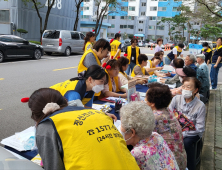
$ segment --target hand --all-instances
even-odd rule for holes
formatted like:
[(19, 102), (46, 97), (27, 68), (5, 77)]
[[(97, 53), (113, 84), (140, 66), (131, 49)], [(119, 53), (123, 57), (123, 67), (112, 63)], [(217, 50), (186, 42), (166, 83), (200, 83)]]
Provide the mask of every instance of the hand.
[(172, 74), (176, 74), (176, 72), (172, 71)]
[(160, 78), (160, 82), (165, 84), (166, 79)]
[(137, 80), (137, 84), (144, 84), (148, 82), (145, 80)]
[(123, 94), (121, 94), (120, 97), (125, 98), (127, 98), (127, 94), (125, 93)]
[(162, 67), (157, 67), (157, 70), (162, 70), (164, 68)]
[(116, 122), (117, 120), (117, 118), (114, 114), (106, 113), (106, 114)]
[(169, 77), (171, 76), (171, 72), (170, 74), (169, 72), (165, 74), (168, 78)]
[(214, 68), (217, 68), (217, 65), (215, 63)]

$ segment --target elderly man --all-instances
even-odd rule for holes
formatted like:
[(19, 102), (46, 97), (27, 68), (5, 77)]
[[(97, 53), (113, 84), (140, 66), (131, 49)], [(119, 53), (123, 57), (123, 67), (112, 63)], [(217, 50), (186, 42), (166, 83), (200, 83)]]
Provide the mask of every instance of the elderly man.
[(209, 70), (207, 64), (205, 62), (205, 55), (203, 54), (198, 54), (197, 56), (196, 54), (196, 59), (199, 66), (198, 67), (196, 71), (197, 73), (197, 78), (201, 83), (201, 87), (199, 91), (199, 93), (203, 95), (204, 97), (203, 102), (204, 100), (204, 104), (209, 98), (209, 89), (210, 85), (209, 80)]
[(197, 68), (195, 64), (196, 60), (195, 56), (191, 54), (192, 55), (187, 55), (185, 59), (185, 66), (189, 66), (196, 71)]

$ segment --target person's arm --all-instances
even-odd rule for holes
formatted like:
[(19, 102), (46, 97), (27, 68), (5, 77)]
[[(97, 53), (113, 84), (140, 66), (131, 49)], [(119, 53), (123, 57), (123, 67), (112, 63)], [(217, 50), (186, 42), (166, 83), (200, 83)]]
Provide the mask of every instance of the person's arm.
[(139, 47), (139, 54), (141, 54), (140, 49)]
[(93, 65), (98, 65), (98, 64), (94, 55), (92, 54), (94, 53), (88, 53), (85, 57), (84, 62), (83, 60), (83, 65), (88, 68)]
[(121, 53), (121, 44), (120, 44), (116, 53), (114, 57), (115, 60), (116, 56), (117, 58), (120, 51)]
[(143, 75), (141, 68), (139, 66), (135, 66), (137, 67), (134, 67), (134, 74), (137, 75)]
[(128, 54), (127, 49), (129, 48), (126, 48), (125, 53), (126, 54)]
[(62, 157), (61, 158), (62, 152), (62, 147), (58, 141), (56, 132), (55, 131), (50, 121), (46, 121), (37, 126), (36, 131), (36, 144), (38, 148), (38, 151), (42, 159), (43, 165), (45, 170), (50, 170), (54, 169), (65, 170), (65, 169)]
[(147, 72), (152, 72), (158, 70), (162, 70), (163, 68), (164, 67), (159, 67), (151, 68), (147, 67), (145, 68)]
[(176, 74), (173, 78), (166, 79), (165, 84), (173, 84), (179, 81), (179, 75)]
[(123, 98), (126, 98), (127, 97), (125, 92), (125, 94), (119, 94), (115, 92), (109, 91), (109, 86), (107, 83), (104, 87), (104, 90), (101, 92), (103, 93), (105, 97), (119, 97), (119, 96)]
[(209, 65), (212, 55), (212, 50), (209, 54), (208, 52), (207, 59), (207, 65)]
[(154, 74), (158, 77), (166, 77), (166, 75), (164, 74), (159, 73), (161, 72), (155, 71), (154, 70)]
[(175, 48), (173, 48), (173, 52), (175, 59), (178, 57), (177, 54), (177, 49)]
[(214, 64), (214, 68), (216, 68), (220, 62), (222, 57), (221, 58), (222, 54), (222, 47), (221, 50), (220, 48), (218, 52), (219, 54), (219, 55), (215, 65)]
[(127, 90), (125, 88), (121, 88), (122, 86), (122, 84), (119, 77), (118, 78), (118, 87), (120, 91), (126, 93)]
[(122, 85), (128, 84), (128, 79), (121, 73), (119, 73), (118, 76), (120, 80)]

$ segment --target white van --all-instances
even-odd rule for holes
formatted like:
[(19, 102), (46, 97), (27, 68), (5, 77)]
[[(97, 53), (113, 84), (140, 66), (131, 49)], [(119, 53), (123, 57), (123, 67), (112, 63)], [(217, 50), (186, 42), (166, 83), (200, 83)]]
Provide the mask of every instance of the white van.
[(67, 56), (68, 56), (73, 52), (83, 52), (84, 40), (85, 36), (80, 32), (75, 31), (59, 30), (45, 30), (42, 37), (42, 45), (44, 50), (47, 55), (51, 55), (53, 52), (57, 53), (61, 53)]

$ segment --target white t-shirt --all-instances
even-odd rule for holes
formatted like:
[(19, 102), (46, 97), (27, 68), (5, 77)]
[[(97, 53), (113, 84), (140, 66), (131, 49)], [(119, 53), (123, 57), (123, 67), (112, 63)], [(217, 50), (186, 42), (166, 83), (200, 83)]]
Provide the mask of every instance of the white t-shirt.
[(143, 68), (150, 68), (150, 62), (148, 61), (146, 66)]
[[(173, 54), (176, 54), (177, 56), (177, 48), (173, 48)], [(182, 51), (180, 55), (183, 55), (183, 48)]]

